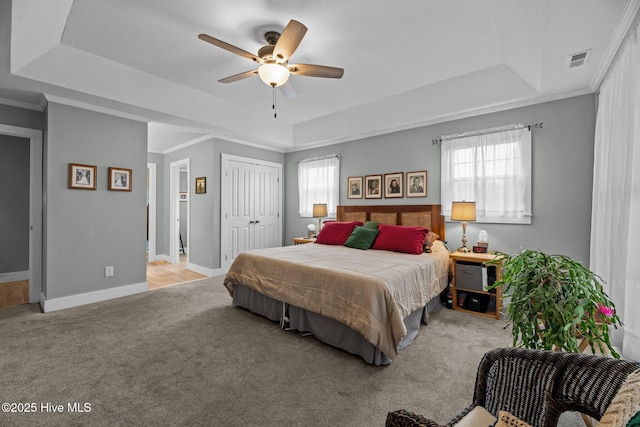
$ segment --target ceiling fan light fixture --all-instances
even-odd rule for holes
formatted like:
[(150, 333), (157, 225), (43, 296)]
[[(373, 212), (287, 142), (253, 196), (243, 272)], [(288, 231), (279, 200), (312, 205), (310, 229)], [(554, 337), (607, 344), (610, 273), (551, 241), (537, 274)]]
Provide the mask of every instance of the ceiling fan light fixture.
[(284, 66), (276, 63), (265, 63), (258, 68), (258, 72), (259, 76), (264, 83), (272, 87), (277, 87), (285, 84), (288, 80), (290, 73), (288, 69)]

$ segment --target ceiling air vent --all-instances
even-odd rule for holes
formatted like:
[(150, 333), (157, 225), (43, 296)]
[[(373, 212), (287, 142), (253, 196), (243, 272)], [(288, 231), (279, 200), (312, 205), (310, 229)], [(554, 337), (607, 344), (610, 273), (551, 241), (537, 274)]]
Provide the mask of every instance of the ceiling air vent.
[(587, 63), (588, 60), (591, 52), (591, 49), (588, 50), (572, 54), (569, 57), (569, 68), (572, 68), (579, 67)]

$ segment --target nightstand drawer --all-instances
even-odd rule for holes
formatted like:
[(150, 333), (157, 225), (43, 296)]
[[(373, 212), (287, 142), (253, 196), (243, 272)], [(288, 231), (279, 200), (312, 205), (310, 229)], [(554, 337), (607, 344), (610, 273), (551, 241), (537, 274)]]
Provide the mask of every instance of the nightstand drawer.
[(460, 289), (484, 291), (482, 280), (482, 265), (476, 263), (474, 264), (470, 263), (458, 262), (455, 264), (456, 272), (456, 288)]
[(475, 263), (467, 263), (463, 261), (455, 263), (456, 273), (456, 288), (475, 291), (487, 291), (486, 287), (493, 284), (496, 279), (496, 266), (489, 266), (485, 267), (481, 264)]

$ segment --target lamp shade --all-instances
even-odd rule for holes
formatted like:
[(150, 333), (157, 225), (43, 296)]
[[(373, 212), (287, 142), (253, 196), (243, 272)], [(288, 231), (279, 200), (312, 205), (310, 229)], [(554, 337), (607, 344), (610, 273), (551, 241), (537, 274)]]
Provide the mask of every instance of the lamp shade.
[(454, 201), (452, 204), (451, 216), (451, 220), (458, 221), (476, 221), (476, 209), (475, 202), (458, 201)]
[(259, 76), (264, 83), (268, 85), (273, 87), (277, 87), (282, 85), (287, 82), (290, 74), (289, 70), (284, 66), (279, 64), (273, 63), (265, 63), (260, 66), (258, 70)]
[(314, 204), (313, 207), (313, 217), (319, 217), (317, 218), (325, 217), (328, 215), (327, 208), (327, 204)]

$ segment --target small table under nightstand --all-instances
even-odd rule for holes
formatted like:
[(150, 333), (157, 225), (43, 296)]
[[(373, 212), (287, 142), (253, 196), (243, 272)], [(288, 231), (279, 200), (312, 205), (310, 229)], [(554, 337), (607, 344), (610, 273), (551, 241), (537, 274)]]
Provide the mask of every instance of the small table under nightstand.
[(312, 243), (316, 241), (316, 238), (314, 237), (296, 237), (292, 239), (294, 244), (294, 245), (303, 244)]
[[(452, 309), (496, 319), (500, 319), (501, 304), (501, 291), (500, 287), (490, 291), (484, 290), (483, 283), (483, 274), (487, 273), (482, 271), (488, 262), (497, 259), (495, 254), (468, 253), (455, 251), (450, 254), (450, 258), (452, 261), (452, 278), (451, 282), (452, 304)], [(491, 302), (495, 301), (490, 310), (484, 312), (466, 309), (458, 303), (461, 293), (465, 293), (467, 298), (471, 295), (478, 296), (488, 296)], [(501, 262), (494, 264), (488, 264), (495, 267), (495, 272), (493, 277), (496, 281), (500, 279), (501, 273)]]

